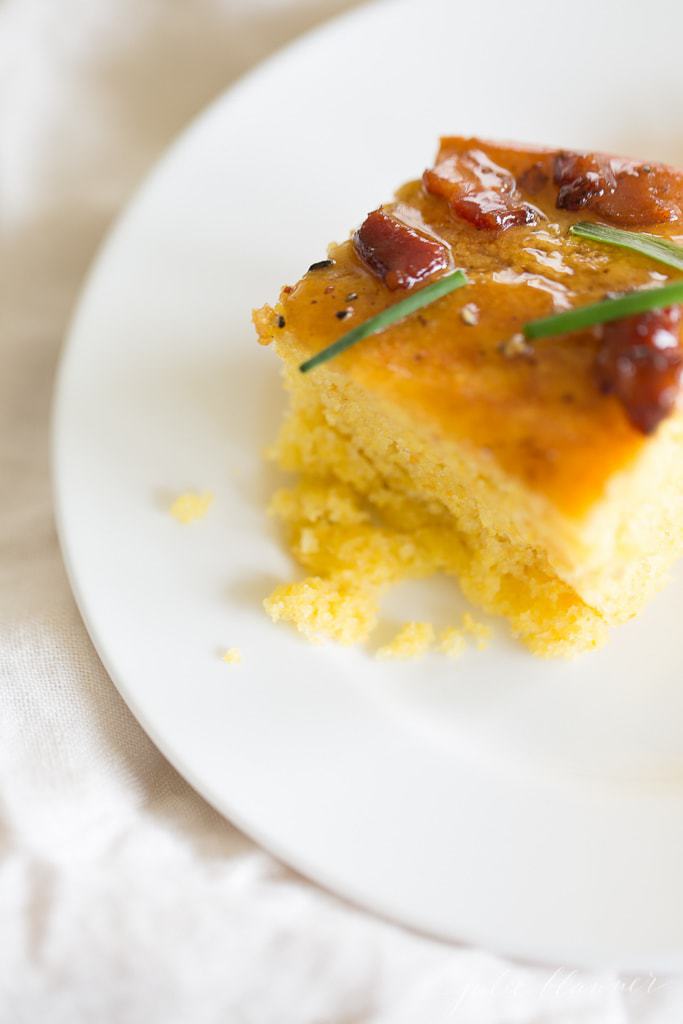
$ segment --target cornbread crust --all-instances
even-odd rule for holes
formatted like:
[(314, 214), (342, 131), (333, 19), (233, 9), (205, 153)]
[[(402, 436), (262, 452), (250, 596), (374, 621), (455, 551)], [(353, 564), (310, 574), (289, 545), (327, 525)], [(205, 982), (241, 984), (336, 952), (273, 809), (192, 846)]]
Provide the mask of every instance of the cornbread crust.
[[(275, 503), (298, 561), (329, 589), (339, 585), (365, 603), (362, 627), (336, 627), (347, 643), (363, 638), (372, 630), (383, 588), (398, 579), (440, 571), (456, 576), (469, 599), (487, 611), (507, 617), (514, 632), (538, 655), (569, 655), (599, 645), (608, 626), (631, 618), (665, 581), (670, 565), (683, 549), (683, 416), (676, 412), (647, 439), (632, 428), (615, 399), (599, 393), (592, 371), (596, 342), (590, 331), (536, 345), (531, 361), (524, 353), (506, 356), (500, 347), (514, 324), (607, 292), (669, 279), (666, 270), (633, 253), (606, 253), (565, 234), (575, 216), (555, 211), (549, 192), (535, 198), (548, 217), (540, 226), (514, 228), (495, 242), (444, 213), (443, 205), (410, 182), (386, 208), (446, 241), (470, 279), (470, 286), (362, 344), (306, 376), (297, 365), (344, 332), (334, 315), (348, 294), (356, 295), (354, 325), (396, 300), (360, 262), (349, 242), (330, 248), (331, 266), (306, 275), (295, 288), (285, 288), (276, 309), (265, 307), (254, 316), (262, 343), (274, 342), (284, 363), (291, 408), (273, 453), (283, 468), (300, 474), (300, 482)], [(299, 624), (313, 614), (299, 583), (292, 592), (279, 587), (279, 616)], [(342, 491), (357, 520), (354, 524), (336, 519), (326, 496)], [(480, 321), (473, 325), (459, 312), (475, 305)]]

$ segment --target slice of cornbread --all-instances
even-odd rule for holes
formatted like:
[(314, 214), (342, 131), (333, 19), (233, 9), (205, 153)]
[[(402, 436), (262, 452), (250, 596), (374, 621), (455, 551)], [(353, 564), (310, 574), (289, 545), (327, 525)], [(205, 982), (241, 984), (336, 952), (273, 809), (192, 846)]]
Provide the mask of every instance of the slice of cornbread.
[[(602, 156), (496, 145), (475, 139), (444, 138), (434, 168), (399, 190), (395, 200), (370, 215), (352, 239), (339, 245), (254, 318), (262, 343), (274, 342), (284, 365), (291, 406), (273, 453), (282, 466), (300, 475), (297, 484), (275, 496), (274, 511), (284, 520), (294, 554), (311, 575), (304, 581), (280, 587), (265, 604), (273, 617), (292, 621), (313, 639), (323, 635), (354, 643), (371, 632), (383, 588), (400, 579), (438, 571), (453, 574), (472, 603), (508, 619), (513, 630), (536, 654), (570, 654), (597, 646), (608, 626), (631, 618), (664, 582), (670, 565), (683, 549), (683, 417), (678, 410), (681, 369), (678, 306), (529, 344), (519, 332), (526, 321), (681, 277), (681, 272), (630, 251), (600, 245), (567, 234), (576, 220), (594, 220), (683, 241), (683, 176), (667, 167)], [(299, 365), (353, 327), (454, 268), (464, 269), (469, 283), (303, 375)]]

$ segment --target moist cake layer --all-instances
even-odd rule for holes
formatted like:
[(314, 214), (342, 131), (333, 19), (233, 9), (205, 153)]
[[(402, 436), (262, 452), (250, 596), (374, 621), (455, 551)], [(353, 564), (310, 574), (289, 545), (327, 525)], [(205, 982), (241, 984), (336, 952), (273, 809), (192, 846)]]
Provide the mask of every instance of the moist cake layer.
[[(600, 334), (591, 329), (528, 344), (517, 333), (528, 320), (621, 293), (667, 283), (681, 274), (642, 255), (602, 246), (566, 234), (573, 221), (622, 218), (632, 230), (637, 215), (660, 218), (646, 230), (676, 239), (680, 182), (676, 172), (656, 166), (614, 161), (606, 168), (633, 191), (632, 177), (647, 186), (639, 208), (634, 198), (619, 206), (619, 187), (585, 203), (578, 210), (557, 209), (559, 191), (578, 187), (555, 152), (497, 147), (477, 140), (444, 139), (435, 171), (403, 187), (381, 213), (418, 234), (438, 272), (462, 267), (470, 283), (304, 376), (298, 364), (350, 329), (403, 297), (413, 282), (386, 274), (356, 239), (330, 248), (329, 259), (311, 269), (295, 287), (285, 287), (276, 308), (265, 307), (255, 318), (262, 342), (274, 340), (286, 366), (293, 407), (277, 448), (282, 465), (306, 475), (302, 487), (319, 495), (321, 508), (308, 520), (294, 497), (285, 514), (298, 559), (327, 583), (327, 598), (342, 579), (349, 599), (367, 596), (362, 633), (371, 627), (379, 595), (355, 586), (362, 576), (380, 580), (382, 569), (367, 569), (378, 550), (372, 531), (395, 533), (399, 543), (411, 535), (430, 536), (437, 553), (383, 572), (387, 578), (439, 569), (458, 575), (467, 594), (477, 603), (508, 618), (516, 632), (540, 653), (560, 653), (595, 646), (607, 624), (629, 618), (664, 580), (668, 568), (683, 546), (683, 429), (679, 412), (665, 418), (655, 433), (645, 435), (620, 397), (605, 393), (596, 374)], [(365, 555), (358, 539), (353, 563), (321, 495), (340, 484), (364, 521)], [(479, 175), (487, 186), (503, 166), (515, 182), (484, 197), (463, 188), (448, 161), (475, 152), (479, 174), (484, 158), (496, 162)], [(475, 222), (482, 212), (511, 222), (493, 229)], [(280, 591), (280, 612), (296, 620), (296, 608), (285, 609), (286, 592)]]

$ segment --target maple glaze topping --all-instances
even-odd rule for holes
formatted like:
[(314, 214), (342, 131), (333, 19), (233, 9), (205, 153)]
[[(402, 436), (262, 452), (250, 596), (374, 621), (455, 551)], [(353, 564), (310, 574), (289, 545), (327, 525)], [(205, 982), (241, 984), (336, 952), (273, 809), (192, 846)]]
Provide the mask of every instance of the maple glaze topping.
[[(548, 179), (557, 186), (556, 208), (573, 211), (592, 211), (599, 217), (624, 227), (643, 227), (676, 222), (683, 219), (683, 181), (679, 172), (661, 163), (644, 163), (600, 153), (576, 152), (499, 144), (457, 137), (442, 138), (435, 168), (426, 172), (423, 181), (427, 189), (449, 200), (448, 178), (453, 168), (469, 184), (471, 196), (481, 195), (482, 205), (492, 198), (487, 192), (498, 194), (498, 204), (509, 203), (514, 187), (530, 197), (544, 191)], [(484, 182), (474, 169), (480, 155), (495, 168), (499, 181), (491, 178)], [(475, 225), (481, 227), (515, 226), (514, 217), (512, 223), (498, 224), (491, 220)], [(512, 206), (525, 206), (519, 191)], [(451, 203), (454, 214), (467, 218), (467, 209), (462, 213)], [(520, 211), (516, 224), (533, 223), (525, 220)]]
[[(601, 245), (568, 234), (577, 220), (608, 220), (607, 216), (589, 204), (579, 210), (558, 209), (554, 162), (560, 151), (457, 137), (443, 138), (435, 165), (473, 151), (485, 154), (506, 199), (532, 204), (539, 212), (538, 222), (503, 230), (480, 230), (454, 211), (446, 197), (425, 189), (424, 180), (408, 182), (380, 212), (429, 242), (433, 240), (447, 248), (450, 266), (464, 270), (470, 284), (352, 348), (329, 364), (330, 371), (344, 374), (433, 427), (436, 436), (462, 438), (487, 450), (500, 466), (572, 514), (583, 514), (603, 492), (613, 474), (629, 465), (646, 444), (645, 431), (674, 408), (682, 381), (673, 347), (647, 344), (648, 355), (631, 344), (618, 326), (577, 331), (518, 348), (508, 344), (528, 321), (633, 291), (681, 279), (681, 272), (633, 252)], [(380, 269), (373, 268), (354, 241), (333, 248), (334, 263), (305, 277), (280, 299), (288, 335), (303, 361), (348, 332), (349, 322), (336, 314), (352, 302), (354, 325), (393, 305), (405, 292), (388, 288)], [(630, 162), (609, 158), (617, 181), (617, 191), (596, 201), (610, 200), (609, 212), (634, 182), (638, 191), (630, 215), (651, 218), (650, 200), (683, 208), (683, 174), (663, 165), (645, 164), (640, 176), (621, 173)], [(644, 228), (674, 242), (683, 242), (683, 216)], [(637, 182), (649, 182), (644, 197)]]
[(383, 281), (389, 290), (406, 289), (449, 266), (449, 252), (444, 244), (410, 227), (401, 221), (381, 210), (376, 210), (369, 214), (354, 236), (354, 245), (359, 256)]
[(523, 201), (512, 173), (492, 161), (482, 150), (472, 149), (460, 154), (448, 156), (434, 167), (424, 172), (423, 183), (428, 193), (445, 198), (454, 213), (480, 230), (503, 230), (515, 226), (533, 224), (540, 219), (539, 212)]
[(643, 433), (652, 433), (663, 419), (670, 415), (676, 405), (683, 373), (683, 352), (680, 345), (681, 305), (676, 305), (621, 319), (602, 325), (600, 332), (601, 343), (596, 362), (599, 383), (604, 392), (615, 394), (624, 408), (630, 422)]
[(661, 165), (643, 164), (599, 154), (572, 153), (560, 152), (554, 158), (554, 181), (559, 187), (557, 199), (557, 209), (573, 210), (590, 209), (603, 218), (626, 227), (635, 227), (677, 221), (682, 213), (679, 203), (683, 200), (683, 191), (677, 178)]
[(541, 161), (537, 161), (523, 171), (522, 171), (517, 180), (518, 187), (531, 195), (535, 196), (543, 190), (549, 181), (549, 175)]

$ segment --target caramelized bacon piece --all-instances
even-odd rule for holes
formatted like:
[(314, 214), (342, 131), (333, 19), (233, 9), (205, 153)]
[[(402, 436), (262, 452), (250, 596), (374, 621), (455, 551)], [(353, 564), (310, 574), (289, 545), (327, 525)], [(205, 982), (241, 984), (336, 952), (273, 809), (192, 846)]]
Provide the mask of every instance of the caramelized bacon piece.
[(594, 203), (608, 193), (612, 193), (616, 190), (617, 182), (609, 159), (600, 155), (568, 153), (562, 152), (555, 157), (554, 180), (559, 187), (557, 202), (557, 208), (575, 211)]
[(602, 154), (582, 154), (562, 152), (555, 157), (554, 179), (558, 187), (557, 208), (571, 210), (590, 209), (607, 220), (630, 227), (635, 227), (675, 221), (680, 217), (683, 188), (679, 175), (662, 165), (642, 164), (619, 158), (612, 158)]
[(663, 419), (673, 411), (679, 395), (683, 372), (683, 354), (680, 343), (681, 306), (675, 306), (651, 311), (604, 324), (601, 329), (601, 347), (598, 354), (597, 367), (599, 384), (605, 392), (615, 394), (622, 404), (632, 425), (645, 434), (652, 433)]
[(382, 278), (389, 289), (408, 288), (434, 273), (447, 267), (449, 263), (449, 254), (446, 245), (421, 233), (381, 210), (377, 210), (369, 214), (354, 236), (354, 245), (361, 259), (377, 274)]
[(683, 189), (680, 176), (661, 165), (638, 164), (632, 161), (613, 158), (611, 164), (617, 179), (617, 187), (614, 193), (605, 197), (600, 204), (600, 213), (607, 219), (626, 226), (639, 226), (677, 221), (681, 215), (683, 203)]
[(596, 216), (625, 227), (637, 227), (683, 220), (683, 176), (680, 171), (661, 163), (642, 163), (600, 153), (575, 153), (453, 136), (442, 138), (437, 159), (436, 171), (450, 159), (461, 160), (478, 151), (504, 174), (511, 173), (527, 195), (533, 196), (542, 190), (543, 176), (553, 177), (560, 188), (557, 206), (564, 209), (593, 211)]
[(424, 188), (430, 193), (445, 198), (453, 212), (480, 230), (504, 230), (514, 226), (536, 223), (538, 219), (538, 211), (522, 201), (513, 174), (495, 163), (480, 149), (471, 149), (464, 152), (450, 155), (439, 161), (434, 168), (425, 171), (423, 177)]

